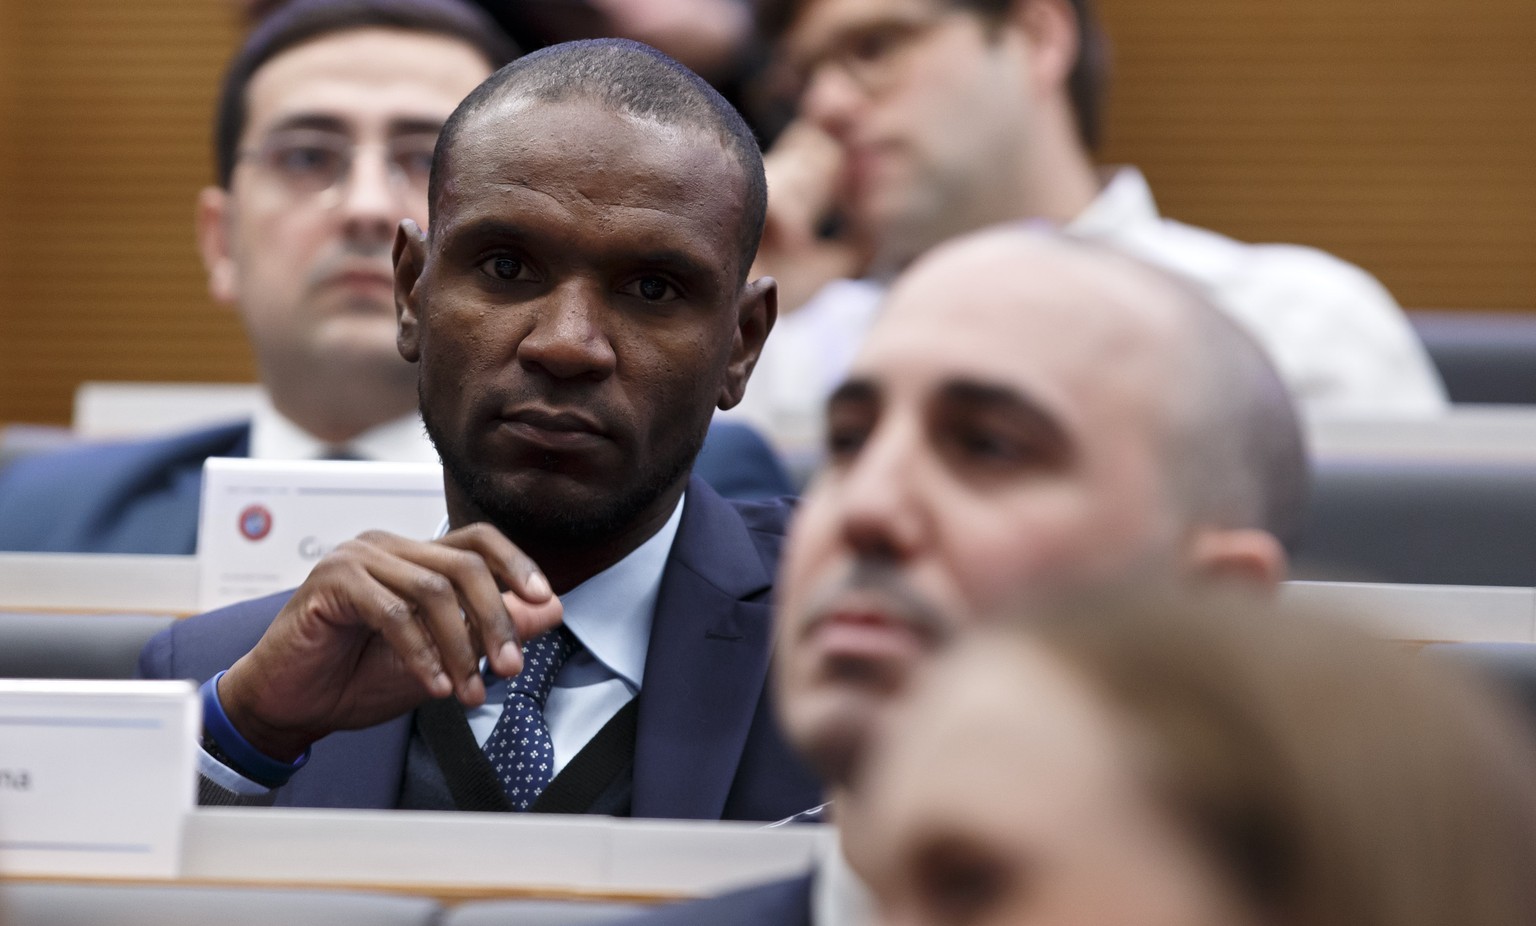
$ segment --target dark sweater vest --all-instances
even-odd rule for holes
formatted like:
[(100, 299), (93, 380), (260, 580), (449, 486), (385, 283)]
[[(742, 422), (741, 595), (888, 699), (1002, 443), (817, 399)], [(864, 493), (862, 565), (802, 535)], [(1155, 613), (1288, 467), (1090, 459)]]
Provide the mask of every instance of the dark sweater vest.
[[(511, 812), (490, 764), (476, 744), (461, 707), (450, 699), (416, 711), (408, 744), (399, 808), (422, 810), (459, 810)], [(598, 814), (629, 817), (633, 785), (634, 723), (637, 704), (630, 702), (558, 773), (528, 812)], [(453, 785), (443, 768), (453, 769)]]

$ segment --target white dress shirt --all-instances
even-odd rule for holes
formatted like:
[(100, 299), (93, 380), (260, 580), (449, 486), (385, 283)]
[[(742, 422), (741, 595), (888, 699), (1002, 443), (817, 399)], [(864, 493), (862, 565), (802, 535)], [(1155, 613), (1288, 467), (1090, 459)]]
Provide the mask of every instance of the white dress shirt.
[[(651, 628), (662, 575), (679, 527), (684, 504), (683, 497), (660, 530), (623, 559), (560, 596), (566, 625), (583, 645), (560, 669), (543, 711), (555, 754), (554, 774), (558, 774), (570, 760), (642, 687)], [(504, 679), (489, 685), (486, 703), (465, 713), (477, 742), (484, 746), (502, 712), (506, 690)], [(266, 794), (269, 789), (245, 778), (200, 749), (199, 772), (225, 789), (244, 795)]]
[[(640, 691), (661, 577), (679, 526), (683, 505), (680, 501), (667, 522), (656, 534), (622, 560), (560, 596), (564, 614), (563, 622), (583, 645), (560, 669), (543, 710), (554, 750), (554, 774), (558, 774), (575, 754)], [(486, 701), (481, 707), (467, 711), (467, 719), (478, 743), (484, 746), (502, 712), (507, 686), (503, 679), (489, 687)]]
[(262, 460), (290, 460), (325, 459), (344, 453), (366, 460), (402, 463), (439, 463), (439, 457), (427, 436), (420, 416), (413, 413), (371, 428), (343, 446), (334, 446), (321, 441), (281, 414), (272, 404), (269, 396), (263, 390), (252, 417), (250, 444), (250, 458)]
[[(1252, 245), (1161, 217), (1145, 178), (1133, 167), (1114, 169), (1097, 199), (1066, 227), (1069, 232), (1113, 245), (1195, 283), (1266, 349), (1304, 412), (1314, 414), (1425, 416), (1437, 414), (1448, 407), (1444, 389), (1429, 357), (1399, 307), (1382, 285), (1362, 269), (1313, 248), (1272, 244)], [(819, 450), (825, 399), (844, 379), (858, 348), (878, 314), (886, 283), (880, 280), (838, 280), (825, 287), (800, 309), (780, 317), (757, 363), (744, 400), (729, 413), (759, 427), (794, 464)]]

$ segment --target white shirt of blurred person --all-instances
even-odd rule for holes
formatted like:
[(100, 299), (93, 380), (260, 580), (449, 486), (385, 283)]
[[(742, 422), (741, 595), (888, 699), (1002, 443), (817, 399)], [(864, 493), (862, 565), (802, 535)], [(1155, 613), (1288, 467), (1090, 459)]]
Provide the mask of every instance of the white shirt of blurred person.
[[(1445, 393), (1430, 360), (1390, 294), (1367, 272), (1319, 251), (1295, 246), (1246, 244), (1161, 217), (1142, 174), (1130, 166), (1101, 172), (1094, 163), (1107, 55), (1096, 23), (1079, 0), (783, 0), (788, 6), (781, 52), (799, 87), (802, 122), (786, 133), (769, 157), (770, 219), (757, 268), (781, 280), (781, 322), (754, 375), (753, 390), (736, 412), (764, 428), (789, 451), (802, 451), (819, 431), (820, 404), (839, 381), (876, 313), (884, 281), (926, 249), (952, 236), (996, 223), (1029, 220), (1107, 242), (1189, 279), (1251, 332), (1269, 352), (1306, 413), (1429, 415), (1446, 407)], [(835, 204), (859, 247), (826, 243), (814, 231)]]
[[(861, 348), (848, 380), (828, 401), (827, 464), (806, 491), (787, 541), (778, 589), (774, 670), (779, 712), (788, 739), (829, 784), (832, 816), (856, 782), (870, 735), (918, 668), (958, 632), (1017, 601), (1052, 601), (1104, 583), (1144, 582), (1149, 587), (1232, 583), (1267, 593), (1282, 579), (1286, 560), (1280, 539), (1291, 531), (1305, 493), (1306, 467), (1296, 414), (1283, 383), (1253, 340), (1183, 282), (1102, 245), (1027, 231), (996, 230), (962, 237), (922, 258), (894, 284), (888, 307)], [(858, 883), (833, 852), (823, 858), (810, 882), (810, 917), (817, 926), (861, 923)], [(654, 924), (774, 922), (791, 911), (763, 909), (760, 894), (741, 893), (654, 915)]]
[(397, 351), (391, 246), (401, 218), (427, 223), (427, 183), (437, 131), (461, 99), (494, 70), (484, 51), (448, 35), (400, 28), (366, 27), (325, 33), (280, 52), (257, 67), (245, 89), (245, 117), (226, 186), (210, 186), (200, 193), (197, 214), (198, 239), (212, 297), (238, 310), (251, 342), (266, 400), (252, 420), (251, 455), (258, 458), (316, 458), (338, 453), (408, 462), (438, 461), (417, 415), (416, 370)]
[(1536, 787), (1529, 772), (1536, 763), (1528, 723), (1459, 673), (1352, 630), (1349, 615), (1289, 613), (1230, 600), (1145, 603), (1104, 601), (1051, 612), (1021, 611), (967, 640), (930, 667), (879, 737), (858, 788), (842, 808), (844, 846), (879, 899), (885, 926), (1009, 924), (1013, 926), (1249, 926), (1284, 923), (1312, 926), (1514, 926), (1536, 920)]

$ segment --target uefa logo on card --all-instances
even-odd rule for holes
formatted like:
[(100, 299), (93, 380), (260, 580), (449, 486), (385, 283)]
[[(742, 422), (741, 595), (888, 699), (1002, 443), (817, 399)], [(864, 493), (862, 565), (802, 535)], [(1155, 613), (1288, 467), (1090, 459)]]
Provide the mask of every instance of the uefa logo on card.
[(263, 540), (269, 533), (273, 524), (273, 517), (269, 510), (261, 505), (255, 504), (246, 507), (239, 514), (239, 529), (242, 536), (253, 542)]

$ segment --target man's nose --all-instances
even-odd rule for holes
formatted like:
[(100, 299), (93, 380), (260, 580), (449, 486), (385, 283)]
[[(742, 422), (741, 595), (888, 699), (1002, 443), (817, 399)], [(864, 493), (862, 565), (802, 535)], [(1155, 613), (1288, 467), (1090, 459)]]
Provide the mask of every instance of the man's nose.
[(381, 241), (387, 245), (393, 240), (394, 231), (401, 219), (410, 216), (424, 222), (425, 216), (416, 216), (404, 200), (383, 152), (369, 147), (359, 147), (354, 153), (350, 168), (340, 182), (340, 205), (347, 236), (356, 242), (371, 245)]
[(586, 379), (600, 380), (612, 374), (616, 364), (616, 356), (608, 336), (601, 323), (603, 310), (600, 296), (580, 282), (568, 282), (556, 287), (536, 305), (532, 328), (519, 344), (517, 358), (525, 365), (538, 368), (557, 379)]
[(849, 134), (859, 113), (868, 103), (868, 95), (845, 69), (829, 62), (817, 68), (811, 75), (801, 95), (800, 101), (801, 115), (822, 130), (840, 141)]
[(919, 552), (929, 529), (930, 513), (927, 509), (923, 470), (920, 434), (915, 423), (885, 422), (867, 439), (834, 491), (840, 500), (844, 542), (859, 555), (895, 561), (908, 559)]

